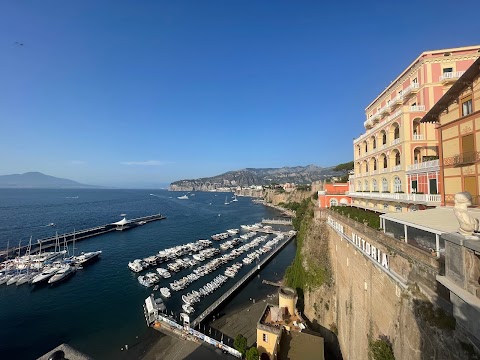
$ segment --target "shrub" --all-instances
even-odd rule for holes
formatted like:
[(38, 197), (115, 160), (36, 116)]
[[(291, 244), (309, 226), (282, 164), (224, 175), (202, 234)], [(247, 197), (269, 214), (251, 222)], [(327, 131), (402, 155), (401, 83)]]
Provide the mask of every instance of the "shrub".
[(238, 334), (234, 340), (234, 348), (242, 354), (244, 357), (247, 350), (247, 340), (242, 334)]
[(379, 339), (370, 342), (369, 344), (371, 356), (373, 360), (396, 360), (393, 352), (392, 346), (388, 338), (384, 337), (379, 337)]
[(246, 355), (246, 359), (249, 360), (258, 360), (259, 358), (259, 353), (257, 348), (255, 347), (251, 347), (247, 350)]
[(332, 210), (342, 214), (356, 220), (361, 223), (366, 223), (370, 227), (374, 229), (380, 228), (380, 220), (379, 215), (373, 212), (354, 207), (335, 206), (330, 208)]

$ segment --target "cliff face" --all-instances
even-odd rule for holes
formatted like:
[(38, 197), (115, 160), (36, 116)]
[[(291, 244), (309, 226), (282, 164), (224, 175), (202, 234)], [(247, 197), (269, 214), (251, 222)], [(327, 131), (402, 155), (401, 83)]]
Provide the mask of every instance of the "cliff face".
[(319, 286), (314, 286), (304, 283), (304, 314), (310, 321), (315, 329), (323, 334), (330, 346), (337, 339), (328, 329), (338, 334), (338, 341), (344, 359), (369, 359), (372, 351), (371, 342), (380, 338), (386, 339), (391, 343), (396, 360), (445, 359), (478, 359), (470, 347), (462, 342), (462, 335), (455, 327), (454, 319), (442, 311), (435, 308), (413, 282), (407, 289), (400, 287), (376, 265), (359, 252), (350, 242), (342, 238), (323, 220), (317, 218), (309, 224), (299, 250), (306, 273), (303, 278), (308, 279), (315, 271), (315, 266), (329, 270), (324, 274), (332, 274)]
[(295, 202), (299, 203), (308, 198), (312, 196), (312, 192), (308, 191), (302, 191), (294, 190), (290, 192), (282, 192), (278, 190), (270, 189), (266, 189), (264, 192), (264, 198), (266, 202), (271, 203), (275, 205), (282, 203), (290, 203)]

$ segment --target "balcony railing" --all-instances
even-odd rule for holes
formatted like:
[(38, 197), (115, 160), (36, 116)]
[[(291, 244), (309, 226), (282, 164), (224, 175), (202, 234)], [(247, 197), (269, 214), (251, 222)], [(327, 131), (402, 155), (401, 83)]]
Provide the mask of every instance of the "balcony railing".
[(388, 168), (382, 168), (381, 170), (380, 168), (380, 173), (387, 173), (388, 172)]
[(391, 147), (392, 146), (396, 145), (400, 143), (400, 138), (398, 138), (394, 139), (391, 143)]
[(417, 92), (419, 88), (419, 84), (417, 83), (411, 83), (408, 87), (404, 89), (402, 94), (404, 98), (404, 100), (407, 100), (409, 96)]
[(372, 170), (371, 172), (370, 170), (370, 175), (374, 175), (378, 174), (378, 170)]
[(432, 160), (424, 162), (417, 163), (412, 165), (409, 165), (407, 168), (408, 171), (417, 170), (429, 169), (438, 168), (439, 166), (439, 161), (437, 158), (436, 160)]
[(401, 115), (402, 113), (402, 109), (400, 109), (398, 110), (391, 115), (389, 116), (388, 121), (392, 120)]
[(367, 192), (349, 192), (350, 197), (355, 197), (375, 199), (379, 199), (396, 201), (409, 202), (434, 203), (441, 203), (441, 195), (435, 194), (419, 194), (389, 193)]
[(480, 152), (466, 152), (450, 157), (444, 158), (444, 164), (445, 166), (458, 165), (462, 165), (471, 164), (480, 161)]
[(416, 112), (425, 111), (425, 105), (413, 105), (415, 106), (410, 106), (410, 107), (409, 111), (412, 112)]
[(415, 141), (424, 140), (425, 136), (422, 134), (414, 134), (413, 136), (413, 140)]
[(379, 146), (379, 150), (382, 150), (386, 148), (387, 146), (387, 144), (383, 144)]
[(397, 165), (392, 167), (392, 172), (399, 171), (401, 170), (401, 165)]
[(454, 72), (448, 72), (444, 73), (439, 77), (439, 81), (444, 83), (454, 81), (462, 76), (465, 72), (466, 71), (458, 71)]
[(390, 104), (383, 106), (380, 110), (380, 114), (383, 115), (388, 115), (390, 112)]

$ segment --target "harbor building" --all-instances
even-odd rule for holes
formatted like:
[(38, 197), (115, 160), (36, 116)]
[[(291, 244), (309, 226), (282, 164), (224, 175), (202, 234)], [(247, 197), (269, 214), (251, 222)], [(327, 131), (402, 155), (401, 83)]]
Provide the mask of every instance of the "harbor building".
[(349, 195), (349, 183), (333, 183), (331, 184), (323, 184), (320, 191), (319, 189), (317, 193), (318, 195), (318, 206), (321, 208), (326, 208), (334, 206), (346, 206), (351, 203), (351, 199)]
[(469, 68), (451, 87), (445, 94), (430, 110), (420, 122), (424, 124), (436, 124), (439, 133), (440, 145), (440, 180), (443, 185), (442, 194), (442, 205), (454, 205), (454, 195), (459, 192), (468, 191), (472, 196), (473, 204), (478, 206), (480, 202), (479, 194), (480, 159), (480, 57)]
[(296, 310), (296, 304), (298, 297), (295, 290), (291, 288), (283, 287), (278, 292), (279, 298), (279, 302), (278, 306), (267, 304), (257, 324), (257, 346), (262, 360), (291, 359), (302, 359), (306, 360), (313, 359), (324, 360), (324, 339), (314, 332), (307, 330), (303, 320)]
[(423, 52), (366, 107), (365, 133), (353, 140), (354, 154), (354, 173), (349, 180), (349, 192), (353, 206), (384, 213), (414, 211), (434, 207), (442, 204), (441, 192), (444, 186), (440, 173), (439, 150), (439, 141), (434, 123), (420, 121), (425, 116), (448, 90), (465, 72), (480, 55), (480, 46), (464, 47)]

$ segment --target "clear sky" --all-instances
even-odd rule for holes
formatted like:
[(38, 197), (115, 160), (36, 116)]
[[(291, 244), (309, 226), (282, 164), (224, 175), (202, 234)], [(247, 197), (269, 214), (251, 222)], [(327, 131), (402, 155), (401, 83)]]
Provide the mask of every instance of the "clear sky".
[(32, 1), (4, 0), (0, 2), (0, 174), (38, 171), (91, 184), (122, 186), (146, 186), (188, 178), (216, 175), (223, 172), (248, 167), (275, 167), (314, 164), (328, 166), (353, 160), (352, 140), (363, 132), (364, 108), (408, 65), (424, 50), (480, 44), (480, 1), (367, 1), (195, 0), (190, 1), (132, 0)]

